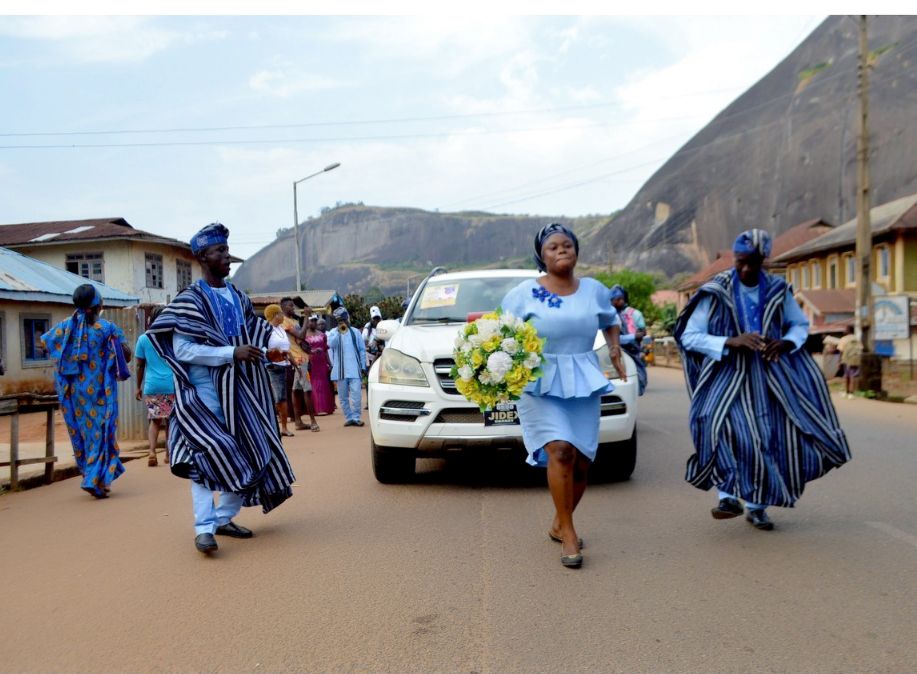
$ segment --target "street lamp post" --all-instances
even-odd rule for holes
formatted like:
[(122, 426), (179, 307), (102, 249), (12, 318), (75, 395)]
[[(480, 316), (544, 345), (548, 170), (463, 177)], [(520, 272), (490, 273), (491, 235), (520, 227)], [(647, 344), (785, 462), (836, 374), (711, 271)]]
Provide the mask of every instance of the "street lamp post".
[(295, 252), (296, 274), (296, 291), (303, 291), (299, 225), (297, 193), (297, 185), (304, 181), (337, 168), (341, 165), (338, 161), (329, 165), (322, 169), (299, 180), (293, 182), (294, 227)]

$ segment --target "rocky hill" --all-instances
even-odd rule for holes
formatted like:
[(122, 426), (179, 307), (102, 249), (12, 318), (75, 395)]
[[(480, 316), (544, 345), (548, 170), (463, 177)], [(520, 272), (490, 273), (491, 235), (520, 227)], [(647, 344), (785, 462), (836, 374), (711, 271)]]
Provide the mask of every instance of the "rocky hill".
[[(856, 144), (860, 110), (857, 95), (858, 21), (844, 17), (830, 17), (767, 75), (714, 118), (651, 177), (616, 218), (594, 236), (601, 241), (610, 240), (620, 256), (618, 262), (641, 269), (658, 269), (670, 273), (695, 269), (708, 262), (717, 250), (729, 247), (736, 233), (748, 227), (763, 227), (777, 234), (806, 219), (821, 218), (838, 225), (856, 215)], [(872, 199), (874, 205), (917, 192), (917, 34), (917, 17), (870, 17), (869, 42), (872, 58), (870, 101)], [(603, 247), (592, 247), (590, 259), (600, 261)]]
[[(738, 231), (750, 227), (764, 227), (776, 235), (805, 220), (819, 218), (838, 225), (855, 216), (856, 148), (859, 107), (857, 96), (858, 21), (843, 17), (829, 17), (768, 74), (715, 117), (650, 178), (621, 212), (603, 217), (585, 218), (504, 216), (478, 212), (432, 213), (416, 209), (342, 206), (304, 224), (302, 251), (307, 286), (360, 292), (375, 287), (391, 293), (403, 289), (411, 278), (437, 264), (453, 268), (473, 266), (529, 266), (532, 235), (544, 224), (558, 219), (574, 225), (582, 237), (584, 263), (605, 267), (611, 250), (615, 265), (672, 274), (699, 269), (730, 244)], [(872, 198), (876, 205), (917, 191), (917, 17), (871, 17), (869, 30), (872, 67), (870, 99)], [(296, 286), (291, 229), (243, 264), (234, 278), (241, 287), (253, 290), (286, 290)], [(609, 214), (620, 205), (609, 203)]]
[[(533, 235), (544, 225), (559, 219), (574, 225), (577, 231), (586, 235), (603, 227), (611, 217), (579, 218), (504, 216), (478, 212), (438, 213), (410, 208), (388, 208), (357, 205), (346, 205), (328, 211), (321, 216), (303, 223), (301, 230), (301, 254), (304, 261), (303, 274), (306, 287), (337, 289), (342, 292), (364, 292), (375, 287), (386, 293), (403, 292), (406, 284), (438, 265), (454, 269), (476, 266), (530, 266)], [(241, 288), (256, 291), (288, 290), (295, 287), (295, 261), (293, 257), (293, 231), (282, 231), (276, 240), (247, 260), (232, 277)]]

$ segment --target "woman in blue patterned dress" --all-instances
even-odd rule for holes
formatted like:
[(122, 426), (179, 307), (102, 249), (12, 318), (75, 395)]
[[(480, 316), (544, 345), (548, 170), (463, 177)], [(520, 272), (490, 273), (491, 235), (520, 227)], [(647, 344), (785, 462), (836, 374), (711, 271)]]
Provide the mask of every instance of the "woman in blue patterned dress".
[(70, 436), (76, 463), (83, 477), (81, 487), (97, 498), (107, 498), (112, 482), (124, 472), (117, 442), (117, 426), (118, 412), (117, 389), (118, 355), (124, 355), (123, 363), (130, 358), (130, 350), (124, 342), (124, 335), (119, 327), (99, 317), (102, 310), (102, 300), (97, 289), (91, 284), (83, 284), (74, 291), (73, 299), (76, 310), (70, 318), (56, 325), (42, 336), (42, 341), (56, 363), (55, 383), (62, 411)]
[(555, 222), (543, 228), (535, 238), (535, 263), (546, 275), (521, 283), (507, 294), (502, 303), (503, 310), (524, 320), (531, 320), (541, 337), (545, 338), (543, 376), (528, 387), (517, 404), (529, 464), (547, 467), (548, 484), (556, 511), (548, 536), (562, 545), (561, 563), (566, 567), (579, 568), (582, 564), (582, 541), (576, 533), (572, 515), (585, 490), (588, 469), (597, 452), (601, 397), (614, 389), (603, 373), (593, 349), (596, 331), (603, 330), (611, 359), (622, 379), (626, 379), (619, 346), (620, 320), (610, 301), (610, 290), (594, 279), (577, 277), (574, 272), (579, 250), (578, 240), (571, 230)]

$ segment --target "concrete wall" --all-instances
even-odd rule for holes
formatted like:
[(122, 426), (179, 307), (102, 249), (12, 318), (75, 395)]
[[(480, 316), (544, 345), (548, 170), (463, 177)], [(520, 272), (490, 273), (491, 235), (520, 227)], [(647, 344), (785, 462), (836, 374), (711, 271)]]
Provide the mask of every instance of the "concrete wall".
[(5, 374), (0, 377), (0, 394), (28, 391), (46, 393), (54, 393), (53, 372), (53, 364), (51, 360), (32, 363), (23, 364), (23, 343), (21, 320), (24, 316), (49, 317), (49, 327), (71, 316), (73, 306), (53, 303), (19, 302), (7, 300), (0, 300), (0, 338)]
[[(102, 242), (88, 243), (74, 242), (51, 246), (17, 247), (16, 251), (65, 270), (67, 254), (90, 253), (102, 253), (104, 265), (104, 283), (119, 290), (139, 298), (141, 303), (167, 303), (176, 296), (179, 290), (177, 283), (177, 261), (181, 260), (191, 264), (192, 282), (201, 278), (201, 267), (189, 250), (180, 247), (134, 240), (112, 240)], [(145, 253), (161, 255), (163, 259), (163, 288), (146, 288)]]

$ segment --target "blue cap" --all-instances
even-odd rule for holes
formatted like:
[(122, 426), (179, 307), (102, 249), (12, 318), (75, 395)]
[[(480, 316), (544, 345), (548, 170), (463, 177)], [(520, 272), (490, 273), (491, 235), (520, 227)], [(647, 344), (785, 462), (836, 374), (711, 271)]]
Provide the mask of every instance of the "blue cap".
[(194, 235), (190, 242), (192, 252), (196, 255), (201, 251), (212, 245), (226, 244), (228, 242), (229, 230), (220, 223), (216, 222), (207, 225)]

